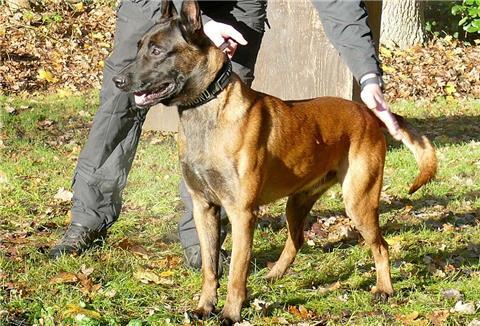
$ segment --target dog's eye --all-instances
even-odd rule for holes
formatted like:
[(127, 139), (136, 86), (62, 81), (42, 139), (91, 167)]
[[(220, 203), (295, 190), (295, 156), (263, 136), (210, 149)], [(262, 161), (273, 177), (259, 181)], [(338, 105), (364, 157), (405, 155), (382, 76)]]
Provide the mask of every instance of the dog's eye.
[(159, 56), (163, 54), (163, 53), (162, 49), (161, 49), (157, 47), (153, 46), (151, 50), (151, 54), (155, 56)]

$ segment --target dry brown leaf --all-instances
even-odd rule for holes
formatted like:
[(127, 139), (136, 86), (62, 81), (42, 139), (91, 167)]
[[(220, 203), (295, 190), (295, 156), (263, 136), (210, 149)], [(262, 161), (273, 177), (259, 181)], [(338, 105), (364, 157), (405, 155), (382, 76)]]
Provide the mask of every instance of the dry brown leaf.
[(311, 318), (313, 314), (309, 311), (302, 305), (298, 306), (289, 306), (288, 308), (288, 312), (296, 317), (301, 319), (303, 320)]
[(319, 287), (317, 291), (322, 294), (323, 294), (337, 290), (341, 288), (341, 284), (338, 280), (337, 282), (331, 284), (325, 287)]
[(62, 272), (50, 279), (49, 283), (52, 284), (72, 283), (76, 283), (80, 280), (79, 279), (76, 274), (68, 272)]
[(167, 277), (172, 275), (174, 274), (165, 274), (169, 276), (165, 277), (164, 275), (163, 277), (150, 270), (139, 270), (134, 273), (134, 278), (145, 284), (148, 284), (153, 283), (159, 285), (172, 285), (174, 281), (168, 278)]
[(442, 326), (447, 320), (450, 314), (447, 310), (438, 310), (440, 311), (435, 311), (430, 314), (427, 316), (433, 326)]
[(69, 304), (68, 303), (66, 308), (68, 308), (62, 313), (66, 316), (69, 316), (81, 314), (86, 316), (90, 318), (99, 319), (101, 318), (101, 314), (95, 311), (83, 308), (77, 305)]
[(419, 312), (415, 311), (411, 312), (411, 313), (403, 315), (399, 315), (395, 316), (396, 320), (400, 322), (402, 325), (407, 326), (425, 326), (429, 324), (429, 320), (421, 318)]
[(133, 242), (127, 238), (122, 239), (122, 240), (115, 244), (115, 246), (120, 248), (131, 252), (146, 259), (150, 258), (150, 253), (142, 246)]

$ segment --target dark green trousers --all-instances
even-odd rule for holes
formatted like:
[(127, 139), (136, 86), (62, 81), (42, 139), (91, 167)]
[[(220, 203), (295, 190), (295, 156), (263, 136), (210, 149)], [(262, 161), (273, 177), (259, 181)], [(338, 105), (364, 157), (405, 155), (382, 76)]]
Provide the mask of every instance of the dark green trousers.
[[(100, 105), (95, 117), (86, 143), (79, 157), (73, 180), (73, 198), (72, 221), (96, 230), (109, 227), (118, 219), (122, 204), (122, 195), (138, 144), (142, 126), (148, 110), (140, 110), (133, 106), (130, 96), (116, 88), (111, 78), (134, 60), (137, 50), (137, 44), (141, 37), (154, 25), (160, 14), (159, 1), (151, 0), (125, 0), (120, 3), (118, 10), (113, 52), (105, 62), (104, 78), (100, 98)], [(231, 25), (241, 32), (248, 41), (248, 45), (239, 47), (233, 59), (233, 70), (249, 85), (254, 77), (254, 67), (264, 31), (263, 27), (266, 19), (266, 2), (255, 0), (237, 0), (239, 1), (207, 2), (200, 2), (202, 11), (211, 18)], [(185, 212), (179, 224), (179, 231), (182, 244), (185, 248), (199, 243), (191, 210), (191, 199), (184, 186), (181, 186), (181, 197), (185, 205)]]

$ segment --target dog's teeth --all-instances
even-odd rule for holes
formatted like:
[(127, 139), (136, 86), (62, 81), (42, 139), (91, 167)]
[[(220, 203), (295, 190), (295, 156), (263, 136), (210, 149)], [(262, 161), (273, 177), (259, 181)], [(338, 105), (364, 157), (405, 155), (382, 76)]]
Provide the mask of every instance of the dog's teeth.
[(134, 95), (134, 99), (136, 104), (138, 105), (142, 105), (146, 103), (147, 98), (146, 94), (141, 94), (143, 95)]

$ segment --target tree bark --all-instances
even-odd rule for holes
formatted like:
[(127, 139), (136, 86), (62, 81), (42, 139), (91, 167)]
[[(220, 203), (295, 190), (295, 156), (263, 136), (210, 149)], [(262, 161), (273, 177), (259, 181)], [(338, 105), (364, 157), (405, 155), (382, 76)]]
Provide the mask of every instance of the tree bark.
[(401, 48), (406, 48), (423, 43), (425, 35), (424, 11), (425, 3), (421, 0), (383, 0), (383, 6), (380, 41), (381, 44), (388, 47), (397, 46)]

